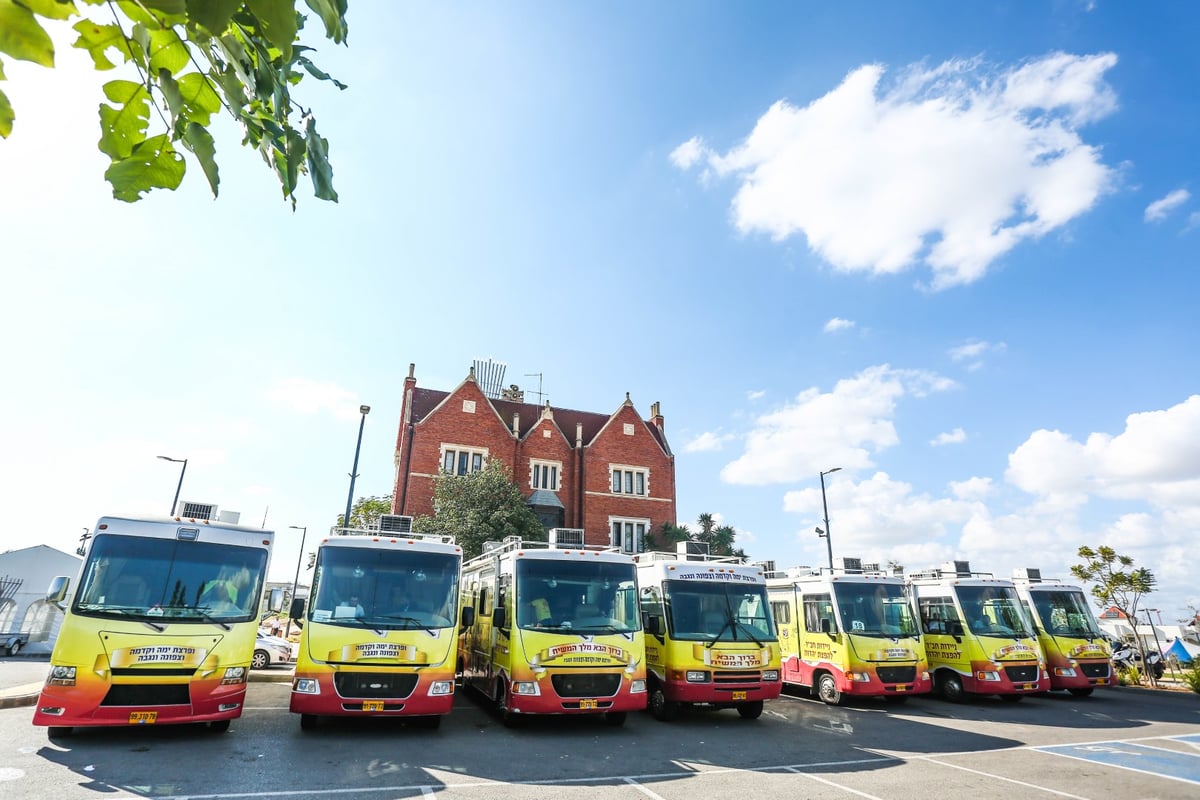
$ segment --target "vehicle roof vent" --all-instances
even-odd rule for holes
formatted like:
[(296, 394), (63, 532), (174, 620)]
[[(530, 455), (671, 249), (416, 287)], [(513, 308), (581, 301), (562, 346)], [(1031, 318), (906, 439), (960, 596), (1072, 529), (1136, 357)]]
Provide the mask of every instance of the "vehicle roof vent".
[(1043, 579), (1039, 568), (1018, 568), (1013, 570), (1013, 579), (1022, 580), (1032, 583), (1041, 583)]
[(960, 577), (971, 577), (971, 571), (969, 561), (962, 560), (946, 561), (941, 568), (943, 572), (950, 573)]
[(380, 532), (394, 533), (412, 533), (413, 516), (402, 515), (382, 514), (379, 519), (379, 528)]
[(559, 549), (570, 548), (577, 549), (585, 546), (585, 530), (577, 528), (551, 528), (548, 532), (548, 543), (551, 548)]
[(193, 502), (195, 501), (181, 501), (177, 507), (176, 512), (176, 516), (187, 519), (206, 520), (216, 520), (218, 515), (218, 508), (216, 504)]
[(847, 573), (862, 573), (864, 568), (860, 558), (850, 557), (840, 557), (834, 560), (835, 569), (843, 571)]

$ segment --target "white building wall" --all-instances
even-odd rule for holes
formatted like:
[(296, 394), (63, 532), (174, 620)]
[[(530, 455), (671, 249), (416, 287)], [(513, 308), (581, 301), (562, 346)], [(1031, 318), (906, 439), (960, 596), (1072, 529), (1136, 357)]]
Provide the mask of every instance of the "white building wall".
[[(31, 632), (31, 637), (25, 652), (50, 654), (64, 618), (63, 612), (52, 605), (43, 611), (42, 617), (46, 624), (36, 630), (30, 630), (35, 618), (39, 616), (38, 609), (44, 602), (45, 593), (53, 578), (64, 575), (70, 577), (73, 590), (83, 558), (43, 545), (0, 553), (0, 578), (20, 581), (21, 585), (12, 599), (15, 606), (8, 629), (0, 632)], [(0, 617), (9, 618), (9, 609), (0, 612)]]

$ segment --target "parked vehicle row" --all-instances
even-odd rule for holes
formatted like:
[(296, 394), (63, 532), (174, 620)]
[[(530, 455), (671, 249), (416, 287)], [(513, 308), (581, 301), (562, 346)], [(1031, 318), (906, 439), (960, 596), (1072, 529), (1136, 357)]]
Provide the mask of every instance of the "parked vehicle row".
[[(310, 600), (294, 600), (291, 615), (304, 621), (299, 643), (254, 634), (273, 533), (198, 520), (105, 517), (99, 521), (68, 605), (68, 578), (57, 579), (47, 596), (67, 612), (33, 721), (60, 736), (75, 726), (205, 722), (222, 731), (242, 712), (248, 671), (296, 660), (290, 703), (303, 731), (315, 728), (321, 716), (406, 716), (437, 728), (460, 684), (494, 705), (506, 725), (533, 714), (600, 715), (611, 725), (622, 725), (628, 712), (647, 708), (660, 720), (671, 720), (690, 705), (733, 710), (752, 720), (789, 684), (833, 705), (851, 697), (880, 696), (892, 703), (935, 691), (952, 702), (985, 693), (1013, 701), (1032, 693), (1063, 689), (1081, 697), (1113, 682), (1109, 648), (1079, 589), (1028, 570), (1010, 582), (972, 571), (965, 561), (900, 577), (846, 558), (837, 569), (795, 568), (779, 575), (739, 560), (689, 552), (624, 554), (616, 548), (585, 546), (582, 529), (552, 529), (548, 542), (496, 541), (464, 564), (461, 548), (447, 537), (396, 531), (335, 529), (318, 545)], [(277, 613), (282, 597), (276, 590), (265, 604)]]

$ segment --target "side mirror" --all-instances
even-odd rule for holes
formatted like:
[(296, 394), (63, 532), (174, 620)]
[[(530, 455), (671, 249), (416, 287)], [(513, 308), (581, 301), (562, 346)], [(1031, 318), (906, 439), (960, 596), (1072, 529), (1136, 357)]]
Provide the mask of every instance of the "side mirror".
[(961, 621), (950, 621), (947, 625), (947, 632), (951, 635), (957, 638), (963, 636), (963, 626)]
[(293, 598), (289, 611), (289, 617), (292, 619), (299, 619), (304, 616), (305, 606), (306, 603), (305, 598)]
[(645, 619), (644, 626), (647, 633), (657, 636), (663, 634), (663, 618), (659, 615), (647, 615)]
[(53, 578), (47, 589), (45, 597), (46, 602), (60, 607), (67, 595), (70, 583), (70, 579), (64, 575)]
[(268, 592), (267, 610), (276, 614), (282, 610), (284, 593), (282, 588), (273, 588)]
[(505, 609), (499, 605), (493, 612), (493, 625), (497, 628), (506, 628), (506, 620)]
[(831, 620), (827, 618), (823, 618), (820, 622), (821, 633), (823, 633), (832, 635), (833, 631), (832, 627)]
[(468, 628), (474, 625), (475, 619), (475, 609), (470, 606), (466, 606), (461, 609), (460, 626), (464, 628)]

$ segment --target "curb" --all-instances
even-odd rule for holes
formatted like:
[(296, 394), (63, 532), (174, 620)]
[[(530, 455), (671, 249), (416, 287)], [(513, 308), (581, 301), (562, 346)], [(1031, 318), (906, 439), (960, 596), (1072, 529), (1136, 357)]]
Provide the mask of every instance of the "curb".
[(16, 694), (4, 696), (0, 696), (0, 709), (7, 709), (26, 706), (31, 706), (36, 703), (40, 693), (40, 685), (38, 690), (27, 694)]

